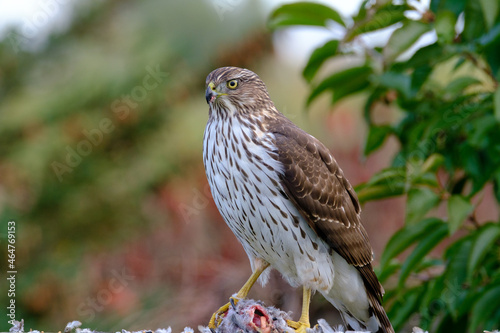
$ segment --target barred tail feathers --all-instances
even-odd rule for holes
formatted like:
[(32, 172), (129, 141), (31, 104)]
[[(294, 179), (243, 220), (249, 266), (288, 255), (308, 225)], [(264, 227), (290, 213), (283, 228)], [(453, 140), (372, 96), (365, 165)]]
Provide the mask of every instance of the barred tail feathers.
[(337, 260), (335, 281), (336, 285), (327, 293), (322, 293), (328, 301), (338, 309), (346, 327), (350, 330), (359, 331), (368, 331), (374, 333), (395, 333), (391, 324), (381, 303), (384, 291), (377, 278), (370, 264), (359, 267), (350, 266), (344, 267), (340, 264), (343, 260)]

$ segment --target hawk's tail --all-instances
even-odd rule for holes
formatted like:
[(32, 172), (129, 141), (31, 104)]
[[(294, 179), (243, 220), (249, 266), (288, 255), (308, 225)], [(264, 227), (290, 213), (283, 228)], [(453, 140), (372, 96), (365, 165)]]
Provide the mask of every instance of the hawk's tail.
[[(394, 333), (392, 326), (388, 320), (384, 310), (382, 308), (382, 313), (376, 314), (374, 310), (372, 314), (367, 322), (361, 322), (356, 318), (352, 316), (349, 312), (340, 312), (343, 320), (347, 328), (346, 331), (355, 331), (377, 333)], [(379, 318), (381, 317), (385, 318), (385, 323), (383, 319)]]
[(368, 293), (368, 296), (370, 304), (369, 313), (370, 311), (370, 320), (371, 322), (374, 318), (378, 324), (378, 330), (373, 330), (372, 333), (395, 333), (391, 323), (390, 322), (384, 309), (381, 304), (380, 300), (371, 293)]
[(376, 333), (395, 333), (395, 332), (379, 300), (373, 295), (368, 294), (369, 301), (370, 305), (368, 311), (369, 316), (367, 320), (363, 320), (354, 316), (345, 306), (325, 296), (339, 311), (344, 323), (347, 328), (346, 330)]
[[(363, 315), (364, 318), (356, 318), (352, 313), (356, 313), (360, 314), (359, 309), (350, 309), (344, 304), (339, 304), (327, 297), (331, 303), (335, 305), (340, 312), (343, 320), (349, 330), (360, 331), (368, 331), (374, 333), (395, 333), (393, 328), (381, 303), (384, 291), (378, 280), (376, 278), (370, 265), (360, 267), (356, 267), (363, 277), (364, 287), (369, 305), (366, 314), (368, 315)], [(373, 277), (369, 279), (365, 277)]]
[(363, 280), (368, 298), (369, 304), (368, 312), (370, 317), (365, 326), (366, 326), (367, 330), (373, 333), (395, 333), (393, 328), (381, 303), (384, 292), (383, 288), (376, 276), (370, 263), (368, 265), (357, 267), (357, 268), (363, 278)]
[[(364, 282), (370, 305), (369, 310), (370, 317), (370, 321), (374, 318), (378, 323), (378, 330), (372, 330), (373, 333), (395, 333), (393, 328), (381, 303), (384, 292), (384, 290), (374, 273), (371, 265), (366, 265), (366, 266), (358, 268), (364, 278)], [(373, 272), (374, 279), (367, 279), (366, 276), (370, 276), (367, 273), (368, 269), (372, 274)]]

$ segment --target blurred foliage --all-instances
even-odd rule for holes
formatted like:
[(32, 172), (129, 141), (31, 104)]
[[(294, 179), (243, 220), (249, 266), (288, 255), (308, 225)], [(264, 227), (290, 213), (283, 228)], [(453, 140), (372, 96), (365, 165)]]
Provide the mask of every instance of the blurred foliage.
[[(303, 2), (284, 5), (276, 10), (268, 23), (273, 28), (301, 25), (321, 26), (341, 33), (341, 37), (330, 40), (313, 52), (302, 74), (312, 87), (308, 103), (329, 92), (333, 103), (360, 92), (366, 95), (364, 115), (369, 128), (364, 153), (368, 155), (380, 149), (389, 137), (396, 138), (400, 145), (392, 165), (376, 174), (367, 182), (358, 186), (357, 191), (361, 202), (406, 195), (406, 224), (390, 240), (382, 256), (378, 270), (380, 279), (386, 286), (385, 306), (396, 331), (404, 331), (410, 321), (431, 332), (476, 332), (500, 328), (500, 221), (477, 221), (475, 213), (481, 199), (492, 185), (496, 200), (500, 201), (500, 59), (500, 6), (498, 0), (431, 0), (429, 10), (417, 1), (374, 1), (364, 0), (355, 16), (343, 18), (332, 8), (315, 3)], [(374, 112), (381, 105), (392, 105), (400, 109), (400, 118), (388, 123), (377, 122)], [(342, 61), (347, 55), (358, 59), (335, 71), (320, 71), (328, 61)], [(444, 248), (442, 255), (434, 259), (428, 254), (436, 248)], [(445, 206), (447, 215), (440, 218), (434, 207)], [(411, 49), (422, 38), (428, 41), (427, 45)]]
[[(182, 279), (179, 266), (190, 249), (204, 244), (188, 244), (189, 237), (179, 247), (178, 234), (190, 227), (182, 219), (182, 206), (170, 197), (171, 192), (189, 191), (202, 185), (185, 182), (171, 190), (170, 182), (189, 173), (202, 175), (201, 145), (207, 110), (203, 95), (204, 77), (214, 68), (223, 65), (248, 66), (270, 52), (270, 39), (262, 24), (263, 19), (259, 7), (247, 2), (221, 7), (209, 1), (158, 1), (136, 2), (128, 1), (93, 1), (73, 4), (71, 22), (67, 28), (54, 33), (37, 48), (32, 48), (37, 38), (20, 27), (7, 33), (0, 45), (0, 186), (1, 256), (6, 259), (6, 221), (17, 221), (17, 319), (24, 318), (28, 327), (42, 327), (47, 331), (59, 331), (69, 320), (78, 319), (91, 326), (98, 319), (100, 329), (110, 329), (115, 323), (102, 321), (103, 301), (93, 309), (85, 303), (89, 296), (107, 297), (104, 302), (124, 319), (132, 305), (143, 302), (145, 308), (156, 308), (169, 301), (165, 295), (148, 295), (148, 283), (135, 295), (124, 281), (120, 292), (108, 297), (109, 285), (125, 267), (131, 271), (137, 284), (150, 273), (169, 293), (169, 279)], [(124, 242), (132, 254), (124, 255), (123, 261), (107, 260), (106, 255)], [(141, 251), (151, 256), (168, 255), (168, 259), (155, 262), (156, 271), (149, 266), (148, 258), (136, 259), (135, 253)], [(171, 213), (158, 214), (170, 202)], [(1, 293), (0, 304), (7, 304), (7, 293)], [(10, 327), (2, 317), (0, 332)], [(52, 2), (56, 6), (71, 6), (67, 3)], [(110, 265), (102, 272), (99, 265)]]

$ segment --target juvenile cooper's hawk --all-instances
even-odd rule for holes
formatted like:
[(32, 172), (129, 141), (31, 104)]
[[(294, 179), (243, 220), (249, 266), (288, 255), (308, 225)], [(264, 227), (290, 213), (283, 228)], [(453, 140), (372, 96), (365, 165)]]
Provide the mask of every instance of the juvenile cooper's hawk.
[[(268, 279), (268, 266), (276, 268), (292, 286), (303, 286), (303, 308), (299, 322), (289, 322), (290, 326), (303, 333), (310, 326), (308, 313), (311, 291), (318, 291), (339, 310), (348, 329), (390, 333), (394, 331), (381, 304), (383, 290), (371, 266), (373, 254), (366, 232), (360, 221), (360, 205), (355, 192), (330, 152), (322, 143), (296, 126), (277, 110), (260, 78), (250, 70), (233, 67), (222, 67), (211, 72), (206, 79), (206, 100), (209, 105), (209, 119), (204, 133), (203, 156), (206, 173), (214, 200), (223, 218), (243, 246), (250, 260), (253, 274), (236, 296), (236, 300), (245, 297), (259, 276), (264, 285)], [(228, 309), (228, 303), (212, 316), (209, 326), (218, 325), (218, 316)]]

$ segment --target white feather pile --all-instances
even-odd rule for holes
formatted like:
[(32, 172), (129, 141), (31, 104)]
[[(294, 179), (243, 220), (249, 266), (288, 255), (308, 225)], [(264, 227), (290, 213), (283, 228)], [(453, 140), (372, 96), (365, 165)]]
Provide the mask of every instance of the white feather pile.
[[(205, 326), (199, 326), (197, 332), (206, 333), (294, 333), (294, 330), (287, 326), (286, 321), (290, 319), (290, 314), (271, 306), (267, 307), (258, 301), (247, 299), (239, 301), (237, 305), (231, 306), (217, 329), (212, 330)], [(308, 333), (368, 333), (370, 332), (349, 331), (345, 331), (342, 326), (334, 327), (330, 326), (324, 319), (319, 319), (317, 324), (313, 327), (307, 330)], [(87, 328), (80, 328), (82, 323), (78, 321), (71, 321), (64, 330), (64, 333), (103, 333)], [(172, 333), (172, 329), (169, 327), (165, 329), (133, 331), (124, 330), (115, 333)], [(12, 328), (8, 331), (11, 333), (24, 333), (24, 320), (19, 321), (14, 321)], [(189, 327), (185, 327), (181, 333), (195, 333), (195, 330)], [(414, 327), (411, 333), (429, 333), (417, 327)], [(484, 333), (500, 333), (497, 329), (493, 331), (484, 331)], [(30, 333), (41, 333), (36, 330), (30, 330)]]

